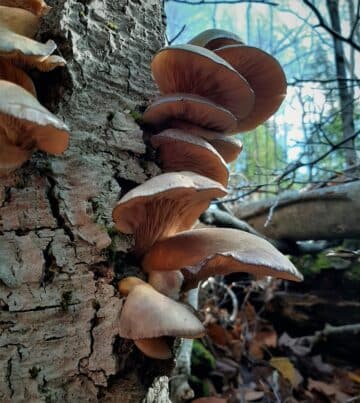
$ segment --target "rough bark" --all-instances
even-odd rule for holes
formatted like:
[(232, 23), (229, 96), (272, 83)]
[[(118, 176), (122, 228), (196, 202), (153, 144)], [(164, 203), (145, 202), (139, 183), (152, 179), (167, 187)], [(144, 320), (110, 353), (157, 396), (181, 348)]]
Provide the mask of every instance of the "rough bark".
[[(338, 79), (339, 98), (340, 104), (343, 136), (343, 140), (345, 140), (354, 134), (355, 130), (354, 121), (354, 99), (351, 97), (352, 93), (347, 86), (346, 77), (346, 61), (343, 42), (334, 36), (333, 36), (335, 64), (336, 70), (336, 75)], [(341, 29), (339, 9), (339, 4), (338, 0), (327, 0), (326, 3), (330, 18), (331, 24), (331, 28), (336, 32), (341, 33)], [(357, 159), (355, 145), (355, 139), (348, 140), (343, 146), (345, 157), (346, 167), (353, 167), (357, 164)]]
[[(55, 402), (140, 401), (146, 392), (146, 383), (161, 372), (160, 368), (143, 372), (143, 378), (139, 379), (131, 342), (123, 344), (117, 337), (118, 317), (122, 302), (113, 285), (102, 274), (113, 270), (109, 258), (115, 251), (110, 236), (112, 227), (111, 212), (119, 193), (153, 175), (157, 167), (144, 159), (145, 149), (140, 128), (133, 120), (131, 112), (145, 106), (154, 93), (149, 67), (152, 56), (163, 44), (163, 33), (160, 0), (94, 0), (90, 1), (66, 0), (48, 1), (53, 8), (42, 24), (41, 39), (53, 38), (58, 43), (60, 52), (68, 60), (67, 68), (35, 77), (41, 100), (65, 120), (71, 129), (71, 146), (63, 156), (54, 158), (38, 153), (18, 172), (0, 182), (0, 402)], [(131, 244), (127, 238), (117, 237), (116, 251), (126, 251)], [(126, 261), (118, 262), (125, 274), (128, 268)]]
[(300, 240), (340, 239), (360, 236), (360, 202), (359, 198), (360, 188), (360, 180), (350, 183), (333, 186), (306, 192), (292, 192), (276, 198), (268, 199), (264, 201), (244, 203), (234, 208), (234, 215), (240, 219), (245, 220), (255, 229), (271, 239), (291, 240), (295, 241)]

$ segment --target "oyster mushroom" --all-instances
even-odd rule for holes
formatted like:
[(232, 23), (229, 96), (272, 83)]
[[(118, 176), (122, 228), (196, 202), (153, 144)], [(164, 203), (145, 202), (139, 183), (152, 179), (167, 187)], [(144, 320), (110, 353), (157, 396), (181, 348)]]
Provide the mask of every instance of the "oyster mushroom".
[(193, 172), (178, 172), (161, 174), (147, 181), (129, 192), (120, 199), (113, 210), (113, 220), (117, 229), (123, 233), (134, 234), (135, 240), (135, 253), (141, 255), (157, 240), (191, 228), (200, 215), (209, 205), (212, 199), (225, 196), (227, 192), (221, 184)]
[(166, 272), (162, 271), (150, 271), (148, 278), (148, 283), (155, 289), (161, 293), (175, 300), (179, 300), (179, 294), (184, 281), (184, 277), (181, 271), (170, 271)]
[(224, 186), (227, 186), (229, 174), (225, 161), (212, 145), (203, 139), (199, 137), (192, 136), (181, 130), (169, 129), (151, 137), (150, 141), (154, 148), (158, 149), (159, 155), (164, 172), (184, 171), (190, 171), (204, 176), (214, 180), (220, 183)]
[(202, 32), (189, 41), (189, 44), (200, 46), (208, 49), (213, 50), (223, 46), (231, 45), (236, 44), (242, 44), (240, 37), (233, 33), (225, 30), (217, 29), (209, 29)]
[(8, 7), (0, 5), (0, 27), (6, 28), (15, 33), (29, 38), (33, 38), (36, 34), (38, 30), (40, 21), (38, 17), (30, 12), (19, 8)]
[[(0, 135), (2, 138), (3, 151), (2, 158), (4, 158), (5, 152), (12, 153), (17, 148), (17, 154), (22, 158), (17, 158), (18, 164), (12, 165), (12, 169), (19, 167), (25, 160), (25, 156), (30, 157), (32, 152), (37, 149), (53, 154), (60, 154), (67, 148), (68, 144), (69, 134), (66, 125), (39, 103), (36, 98), (23, 88), (13, 83), (4, 80), (0, 80)], [(4, 162), (6, 159), (0, 159), (0, 169), (8, 170), (8, 164)], [(9, 154), (8, 158), (12, 158)]]
[(181, 270), (185, 278), (185, 289), (194, 288), (200, 281), (216, 274), (226, 275), (235, 272), (248, 272), (257, 276), (271, 276), (286, 280), (301, 281), (303, 278), (301, 274), (290, 261), (268, 242), (261, 238), (243, 231), (224, 228), (206, 228), (183, 232), (157, 242), (146, 254), (143, 259), (142, 266), (145, 271), (158, 270)]
[(4, 80), (12, 82), (22, 87), (31, 93), (36, 98), (36, 90), (33, 82), (31, 78), (22, 70), (11, 63), (5, 60), (0, 59), (0, 80)]
[(47, 14), (47, 13), (51, 8), (46, 4), (44, 0), (0, 0), (0, 5), (4, 6), (21, 8), (29, 11), (36, 15), (41, 16)]
[(242, 119), (251, 113), (254, 103), (254, 94), (246, 79), (231, 67), (226, 61), (209, 50), (198, 46), (189, 45), (180, 45), (163, 48), (154, 56), (151, 66), (152, 72), (155, 80), (162, 94), (181, 93), (192, 93), (206, 98), (228, 110), (235, 115), (236, 119)]
[(266, 52), (254, 47), (243, 45), (230, 45), (214, 50), (214, 52), (234, 67), (240, 74), (244, 76), (249, 83), (255, 94), (255, 103), (251, 112), (245, 117), (238, 122), (237, 131), (247, 131), (255, 128), (266, 120), (278, 110), (286, 95), (287, 84), (285, 75), (281, 66), (277, 60)]
[(155, 290), (154, 288), (138, 279), (134, 279), (130, 277), (122, 280), (119, 284), (119, 289), (121, 293), (127, 297), (120, 314), (119, 331), (121, 337), (134, 340), (139, 349), (152, 358), (166, 359), (171, 357), (171, 351), (166, 342), (165, 336), (192, 338), (202, 337), (205, 331), (203, 325), (188, 307), (169, 298)]
[(208, 141), (217, 151), (222, 157), (226, 163), (234, 161), (238, 156), (241, 152), (243, 148), (241, 141), (231, 137), (227, 137), (219, 135), (218, 136)]
[(17, 65), (36, 68), (41, 71), (49, 71), (59, 66), (63, 66), (67, 63), (63, 58), (52, 54), (56, 49), (56, 45), (54, 41), (50, 40), (44, 44), (36, 41), (24, 35), (24, 32), (18, 32), (8, 25), (0, 23), (0, 57), (5, 58), (9, 61)]
[(171, 125), (174, 120), (184, 121), (199, 126), (224, 133), (232, 133), (235, 129), (237, 125), (237, 119), (231, 112), (219, 105), (203, 97), (191, 94), (179, 94), (164, 95), (157, 98), (147, 109), (144, 113), (143, 118), (144, 122), (154, 126), (162, 127)]

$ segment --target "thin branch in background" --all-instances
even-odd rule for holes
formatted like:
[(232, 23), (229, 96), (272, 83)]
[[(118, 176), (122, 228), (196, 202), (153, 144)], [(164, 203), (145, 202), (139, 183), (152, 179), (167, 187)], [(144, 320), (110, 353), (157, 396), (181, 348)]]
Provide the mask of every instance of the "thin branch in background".
[(186, 25), (183, 25), (181, 29), (179, 31), (173, 38), (169, 39), (167, 39), (168, 44), (170, 45), (176, 40), (180, 37), (185, 30), (186, 29)]
[[(356, 43), (353, 39), (352, 31), (350, 35), (351, 36), (345, 37), (334, 30), (327, 24), (317, 7), (309, 0), (303, 0), (304, 3), (313, 11), (317, 18), (319, 23), (318, 27), (319, 26), (326, 30), (329, 33), (336, 38), (348, 44), (358, 51), (360, 52), (360, 44)], [(353, 27), (357, 25), (359, 20), (358, 18), (355, 22)], [(356, 30), (353, 31), (356, 32)]]

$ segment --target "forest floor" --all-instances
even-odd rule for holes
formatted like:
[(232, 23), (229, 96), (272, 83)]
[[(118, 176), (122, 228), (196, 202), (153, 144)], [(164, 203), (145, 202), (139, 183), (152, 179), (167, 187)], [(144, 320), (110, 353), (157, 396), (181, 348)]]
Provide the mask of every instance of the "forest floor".
[(308, 255), (297, 258), (295, 262), (305, 275), (304, 283), (289, 284), (276, 280), (251, 281), (246, 275), (235, 275), (225, 279), (214, 279), (203, 284), (200, 295), (200, 300), (207, 329), (207, 336), (194, 344), (192, 359), (192, 370), (191, 385), (195, 392), (196, 398), (218, 396), (220, 402), (279, 402), (283, 403), (308, 402), (341, 403), (360, 402), (360, 270), (359, 255), (342, 248), (335, 250), (326, 250), (315, 256)]

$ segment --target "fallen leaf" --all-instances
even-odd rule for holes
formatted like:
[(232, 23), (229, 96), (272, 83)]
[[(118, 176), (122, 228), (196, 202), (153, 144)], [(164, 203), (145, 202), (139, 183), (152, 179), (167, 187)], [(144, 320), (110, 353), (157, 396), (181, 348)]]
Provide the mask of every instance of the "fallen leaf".
[(262, 330), (257, 333), (252, 339), (249, 344), (249, 352), (254, 358), (261, 359), (263, 358), (263, 347), (271, 347), (275, 348), (277, 344), (277, 335), (274, 329), (270, 328)]
[(214, 343), (223, 346), (227, 345), (233, 338), (231, 334), (225, 329), (220, 325), (216, 323), (209, 323), (207, 327), (207, 333), (208, 335)]
[(345, 403), (352, 397), (342, 392), (334, 385), (325, 383), (326, 382), (318, 381), (314, 380), (310, 378), (308, 378), (308, 387), (309, 391), (314, 390), (321, 393), (330, 399), (331, 402), (341, 403)]
[(360, 383), (360, 374), (353, 372), (348, 372), (348, 378), (357, 383)]
[(303, 381), (303, 377), (301, 375), (298, 371), (289, 360), (287, 357), (273, 357), (269, 362), (271, 366), (275, 368), (283, 377), (289, 381), (294, 388), (298, 388), (296, 387)]

